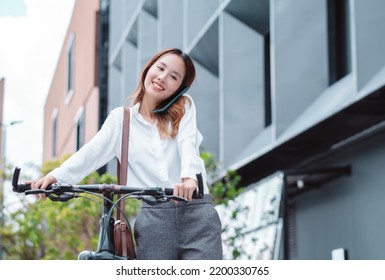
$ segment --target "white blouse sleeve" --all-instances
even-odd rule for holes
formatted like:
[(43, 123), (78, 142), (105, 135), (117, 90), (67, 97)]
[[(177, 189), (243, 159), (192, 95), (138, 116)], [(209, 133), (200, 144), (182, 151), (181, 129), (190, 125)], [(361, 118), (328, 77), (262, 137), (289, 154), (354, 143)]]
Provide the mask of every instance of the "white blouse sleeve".
[(191, 97), (187, 95), (191, 101), (191, 105), (187, 104), (185, 113), (179, 125), (179, 129), (177, 137), (178, 148), (181, 161), (181, 178), (191, 178), (196, 179), (196, 174), (205, 173), (204, 163), (200, 156), (199, 147), (201, 143), (203, 138), (197, 127), (196, 114), (196, 110), (195, 105)]
[(55, 177), (59, 182), (63, 182), (75, 184), (94, 171), (101, 167), (115, 157), (120, 157), (121, 138), (121, 134), (123, 122), (123, 108), (119, 107), (111, 111), (100, 130), (91, 140), (64, 162), (60, 167), (53, 170), (49, 174)]

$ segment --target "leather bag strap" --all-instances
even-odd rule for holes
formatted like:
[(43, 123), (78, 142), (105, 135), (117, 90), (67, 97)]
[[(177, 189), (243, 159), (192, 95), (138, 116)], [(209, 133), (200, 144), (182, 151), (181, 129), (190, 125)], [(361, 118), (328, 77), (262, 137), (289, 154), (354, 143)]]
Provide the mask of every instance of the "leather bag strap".
[[(130, 127), (130, 111), (128, 107), (124, 107), (123, 127), (122, 136), (121, 156), (120, 163), (118, 160), (117, 166), (118, 184), (121, 185), (126, 185), (127, 181), (128, 156), (129, 131)], [(122, 200), (118, 203), (118, 207), (122, 210), (121, 211), (124, 211), (125, 202), (126, 201)], [(123, 218), (120, 211), (118, 211), (117, 212), (117, 220), (123, 220), (120, 218)], [(117, 198), (121, 198), (124, 195), (120, 194)]]

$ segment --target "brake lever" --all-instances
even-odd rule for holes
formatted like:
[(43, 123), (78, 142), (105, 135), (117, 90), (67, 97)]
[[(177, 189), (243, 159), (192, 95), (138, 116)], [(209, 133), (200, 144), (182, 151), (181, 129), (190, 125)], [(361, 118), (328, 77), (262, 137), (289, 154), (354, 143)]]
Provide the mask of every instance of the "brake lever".
[(189, 201), (186, 198), (178, 196), (172, 195), (166, 195), (162, 197), (166, 199), (165, 203), (166, 202), (167, 202), (171, 200), (174, 200), (186, 203)]
[(157, 203), (157, 199), (155, 197), (151, 196), (147, 197), (143, 196), (139, 196), (141, 200), (152, 206), (156, 205)]
[(26, 195), (39, 194), (49, 194), (47, 195), (54, 193), (54, 191), (52, 190), (36, 189), (32, 190), (27, 190), (23, 193)]
[(51, 201), (55, 201), (66, 202), (75, 197), (75, 193), (62, 193), (58, 194), (53, 190), (47, 190), (37, 189), (35, 190), (31, 190), (25, 191), (25, 195), (41, 194), (45, 194)]
[(175, 200), (186, 203), (189, 201), (186, 198), (178, 196), (172, 195), (166, 195), (161, 188), (150, 188), (152, 189), (147, 189), (143, 190), (141, 194), (144, 195), (156, 196), (155, 197), (157, 203), (161, 203), (168, 202), (171, 200)]
[(154, 196), (144, 195), (140, 192), (136, 193), (133, 193), (128, 197), (136, 199), (141, 200), (152, 206), (157, 204), (157, 200)]
[(56, 196), (55, 194), (51, 194), (47, 196), (49, 199), (53, 201), (66, 202), (75, 197), (75, 193), (63, 193), (61, 194)]

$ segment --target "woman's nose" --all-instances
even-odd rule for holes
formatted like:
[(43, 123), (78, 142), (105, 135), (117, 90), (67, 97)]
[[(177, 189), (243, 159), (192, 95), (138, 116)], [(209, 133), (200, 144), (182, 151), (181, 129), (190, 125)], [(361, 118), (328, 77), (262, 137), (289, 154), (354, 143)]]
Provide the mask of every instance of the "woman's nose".
[(163, 72), (158, 75), (158, 79), (159, 81), (164, 82), (165, 79), (167, 74)]

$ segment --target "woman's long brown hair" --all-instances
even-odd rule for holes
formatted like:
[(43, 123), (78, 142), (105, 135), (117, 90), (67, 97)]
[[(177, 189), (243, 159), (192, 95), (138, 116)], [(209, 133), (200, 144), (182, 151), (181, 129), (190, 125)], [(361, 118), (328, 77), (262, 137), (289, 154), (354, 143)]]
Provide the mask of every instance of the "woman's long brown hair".
[[(147, 63), (142, 70), (139, 82), (136, 88), (129, 98), (132, 99), (132, 106), (142, 101), (145, 92), (144, 81), (150, 67), (162, 56), (170, 53), (178, 55), (183, 59), (186, 69), (186, 73), (180, 87), (178, 89), (172, 96), (160, 104), (156, 109), (164, 107), (169, 102), (186, 86), (190, 87), (195, 78), (195, 67), (190, 57), (179, 49), (175, 48), (169, 48), (161, 51), (154, 55)], [(158, 122), (157, 127), (162, 138), (175, 138), (178, 132), (180, 122), (185, 112), (186, 101), (191, 106), (191, 102), (189, 98), (185, 96), (181, 96), (164, 112), (155, 114)]]

